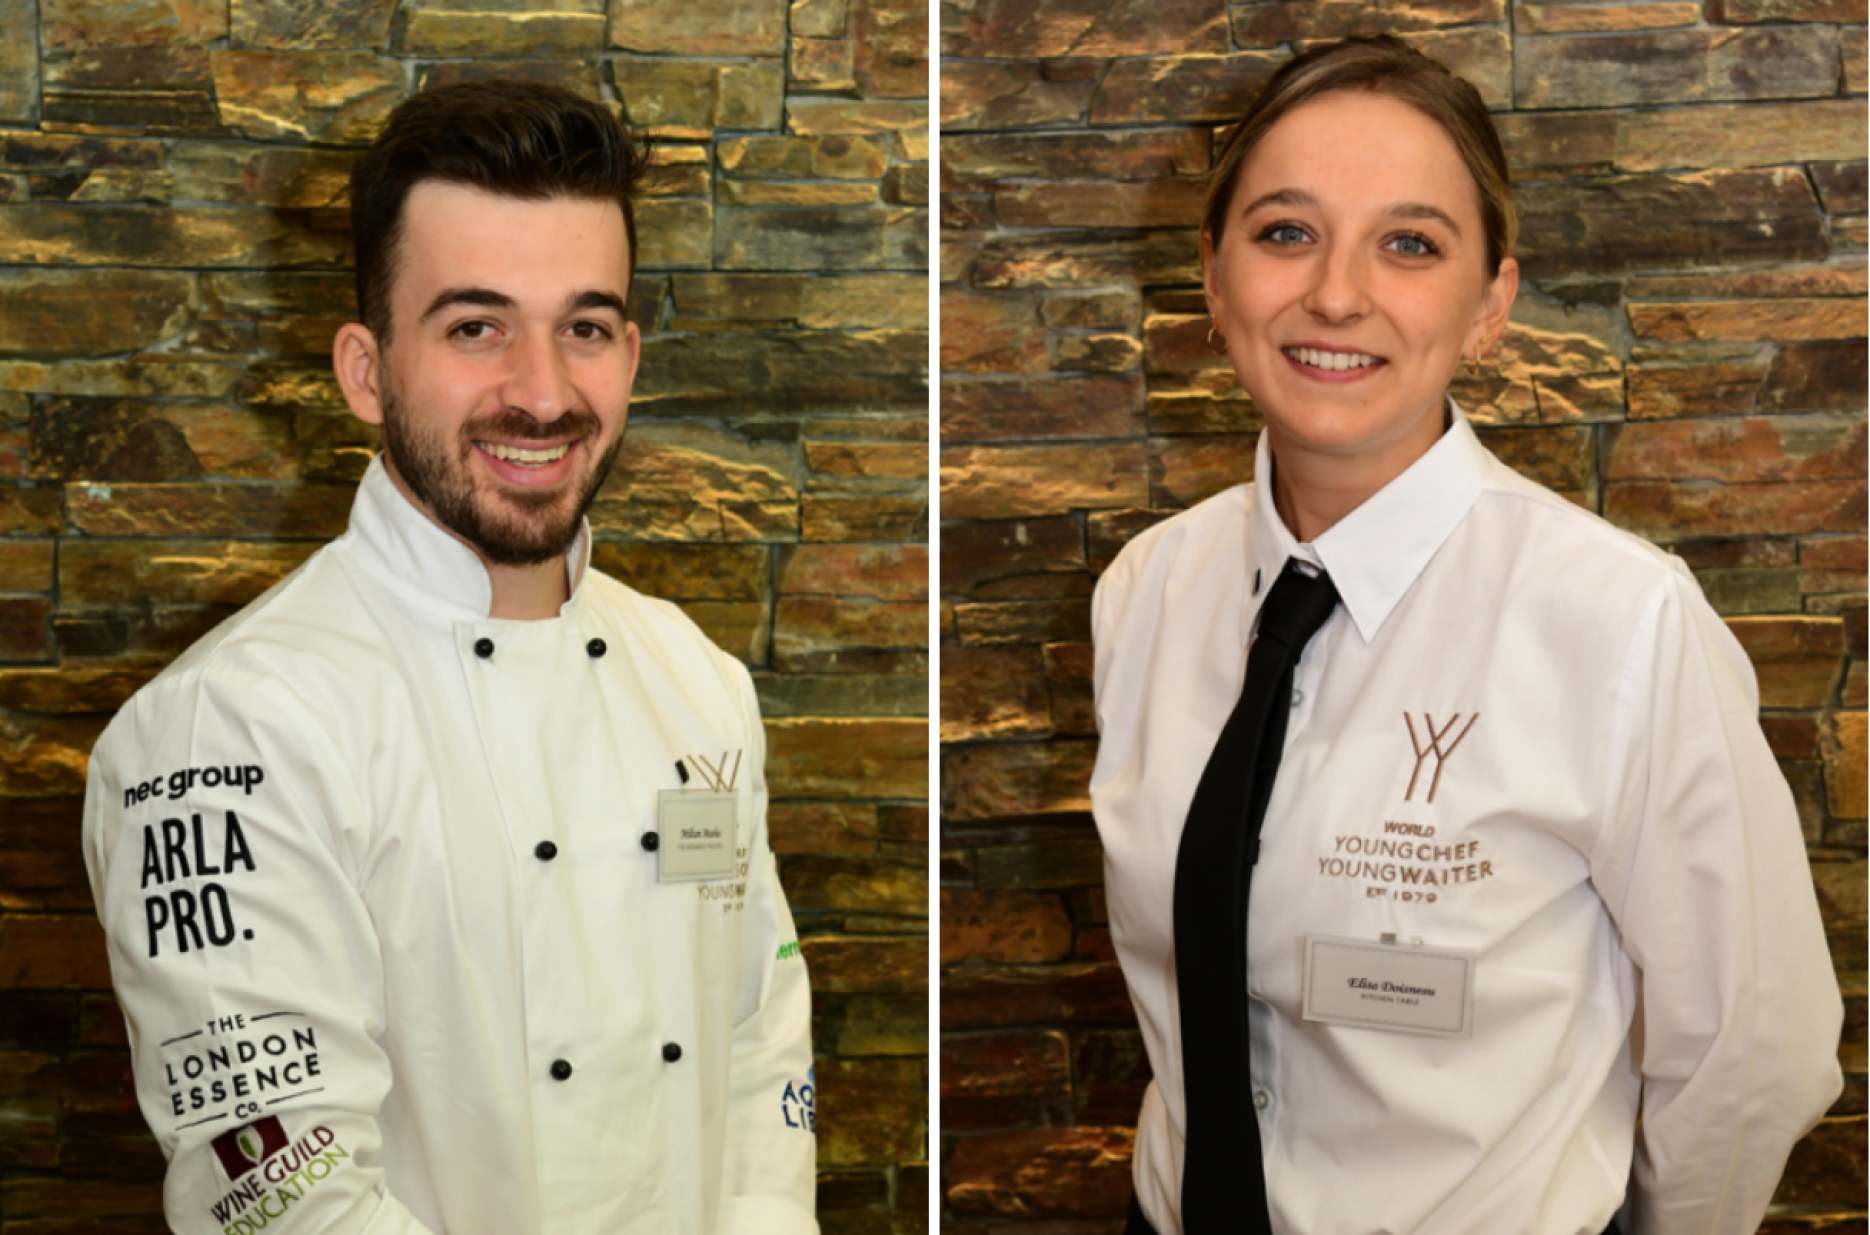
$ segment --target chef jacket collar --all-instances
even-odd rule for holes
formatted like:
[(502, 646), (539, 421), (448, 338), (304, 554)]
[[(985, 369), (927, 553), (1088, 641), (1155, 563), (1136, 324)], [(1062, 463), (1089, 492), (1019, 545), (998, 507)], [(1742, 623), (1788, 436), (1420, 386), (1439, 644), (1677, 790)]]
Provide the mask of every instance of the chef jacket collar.
[[(448, 609), (469, 611), (477, 619), (489, 616), (492, 599), (491, 581), (480, 557), (410, 502), (390, 477), (380, 453), (370, 464), (355, 497), (350, 523), (350, 535), (378, 571), (398, 587), (411, 590)], [(577, 601), (589, 561), (591, 539), (588, 522), (583, 519), (565, 558), (571, 588), (559, 615), (568, 615)]]
[(1267, 434), (1261, 434), (1256, 452), (1254, 503), (1247, 548), (1250, 577), (1260, 582), (1250, 596), (1243, 642), (1261, 603), (1290, 556), (1327, 570), (1361, 638), (1369, 644), (1412, 584), (1473, 505), (1483, 487), (1490, 457), (1453, 399), (1448, 400), (1449, 428), (1419, 460), (1310, 544), (1297, 541), (1275, 509), (1272, 480), (1273, 468)]

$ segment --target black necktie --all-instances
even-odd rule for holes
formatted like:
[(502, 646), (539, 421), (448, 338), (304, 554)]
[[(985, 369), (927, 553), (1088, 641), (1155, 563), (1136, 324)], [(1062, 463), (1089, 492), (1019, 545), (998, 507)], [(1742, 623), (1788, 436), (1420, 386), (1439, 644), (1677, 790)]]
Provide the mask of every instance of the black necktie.
[(1182, 1217), (1184, 1235), (1222, 1235), (1270, 1230), (1261, 1149), (1250, 1076), (1246, 944), (1249, 882), (1259, 849), (1259, 834), (1283, 751), (1296, 665), (1305, 646), (1334, 610), (1339, 596), (1327, 575), (1308, 576), (1290, 558), (1263, 604), (1240, 698), (1220, 735), (1195, 793), (1179, 848), (1174, 889), (1174, 927), (1186, 1116)]

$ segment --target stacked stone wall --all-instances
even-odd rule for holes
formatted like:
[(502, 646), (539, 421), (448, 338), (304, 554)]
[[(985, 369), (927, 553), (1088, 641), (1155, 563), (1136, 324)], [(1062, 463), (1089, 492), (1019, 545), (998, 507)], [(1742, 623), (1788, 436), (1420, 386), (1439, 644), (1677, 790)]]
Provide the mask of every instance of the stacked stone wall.
[(510, 74), (550, 80), (609, 101), (657, 138), (656, 178), (640, 208), (640, 263), (631, 309), (646, 338), (627, 446), (592, 512), (597, 566), (678, 605), (753, 671), (768, 722), (771, 833), (815, 985), (822, 1213), (828, 1230), (884, 1234), (927, 1229), (928, 16), (922, 3), (878, 0), (0, 0), (0, 1224), (6, 1231), (159, 1231), (161, 1158), (134, 1105), (125, 1041), (79, 851), (79, 815), (87, 750), (120, 702), (196, 638), (340, 532), (376, 436), (347, 413), (328, 370), (332, 330), (353, 316), (347, 200), (349, 166), (397, 102), (429, 83)]
[(941, 1087), (944, 1230), (1115, 1233), (1126, 1202), (1135, 1113), (1149, 1072), (1110, 941), (1086, 786), (1094, 750), (1088, 601), (1097, 576), (1132, 534), (1250, 476), (1260, 420), (1222, 357), (1209, 354), (1197, 259), (1198, 200), (1217, 138), (1280, 63), (1315, 41), (1392, 31), (1473, 81), (1496, 116), (1516, 177), (1524, 279), (1512, 329), (1483, 370), (1454, 384), (1489, 447), (1528, 476), (1683, 556), (1758, 667), (1765, 728), (1796, 797), (1849, 1014), (1841, 1054), (1849, 1085), (1830, 1115), (1794, 1153), (1767, 1230), (1862, 1231), (1865, 1194), (1865, 600), (1866, 42), (1862, 0), (1750, 0), (1521, 4), (1503, 0), (1279, 0), (1238, 5), (1217, 0), (942, 0), (940, 273), (941, 605)]

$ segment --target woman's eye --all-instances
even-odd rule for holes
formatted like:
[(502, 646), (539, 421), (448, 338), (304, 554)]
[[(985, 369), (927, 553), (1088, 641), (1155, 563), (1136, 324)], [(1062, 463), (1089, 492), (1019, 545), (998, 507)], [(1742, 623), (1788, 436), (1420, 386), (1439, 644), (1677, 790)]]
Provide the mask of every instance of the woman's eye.
[(1303, 243), (1308, 237), (1307, 233), (1297, 225), (1287, 224), (1276, 224), (1261, 232), (1261, 239), (1284, 245)]
[(1422, 257), (1436, 255), (1439, 251), (1435, 245), (1425, 237), (1413, 234), (1405, 234), (1395, 237), (1390, 243), (1392, 248), (1401, 255), (1411, 257)]

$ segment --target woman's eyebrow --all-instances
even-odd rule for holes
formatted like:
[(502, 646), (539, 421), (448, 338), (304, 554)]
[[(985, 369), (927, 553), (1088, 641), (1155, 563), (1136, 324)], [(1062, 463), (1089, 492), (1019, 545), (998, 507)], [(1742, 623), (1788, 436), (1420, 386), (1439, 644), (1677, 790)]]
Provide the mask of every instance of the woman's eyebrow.
[(1308, 191), (1297, 188), (1282, 188), (1265, 194), (1255, 199), (1240, 212), (1242, 216), (1250, 214), (1264, 206), (1271, 205), (1302, 206), (1317, 206), (1318, 202), (1316, 197)]
[(1458, 237), (1462, 234), (1460, 227), (1448, 213), (1437, 207), (1425, 203), (1406, 202), (1393, 205), (1387, 213), (1393, 217), (1439, 221)]

